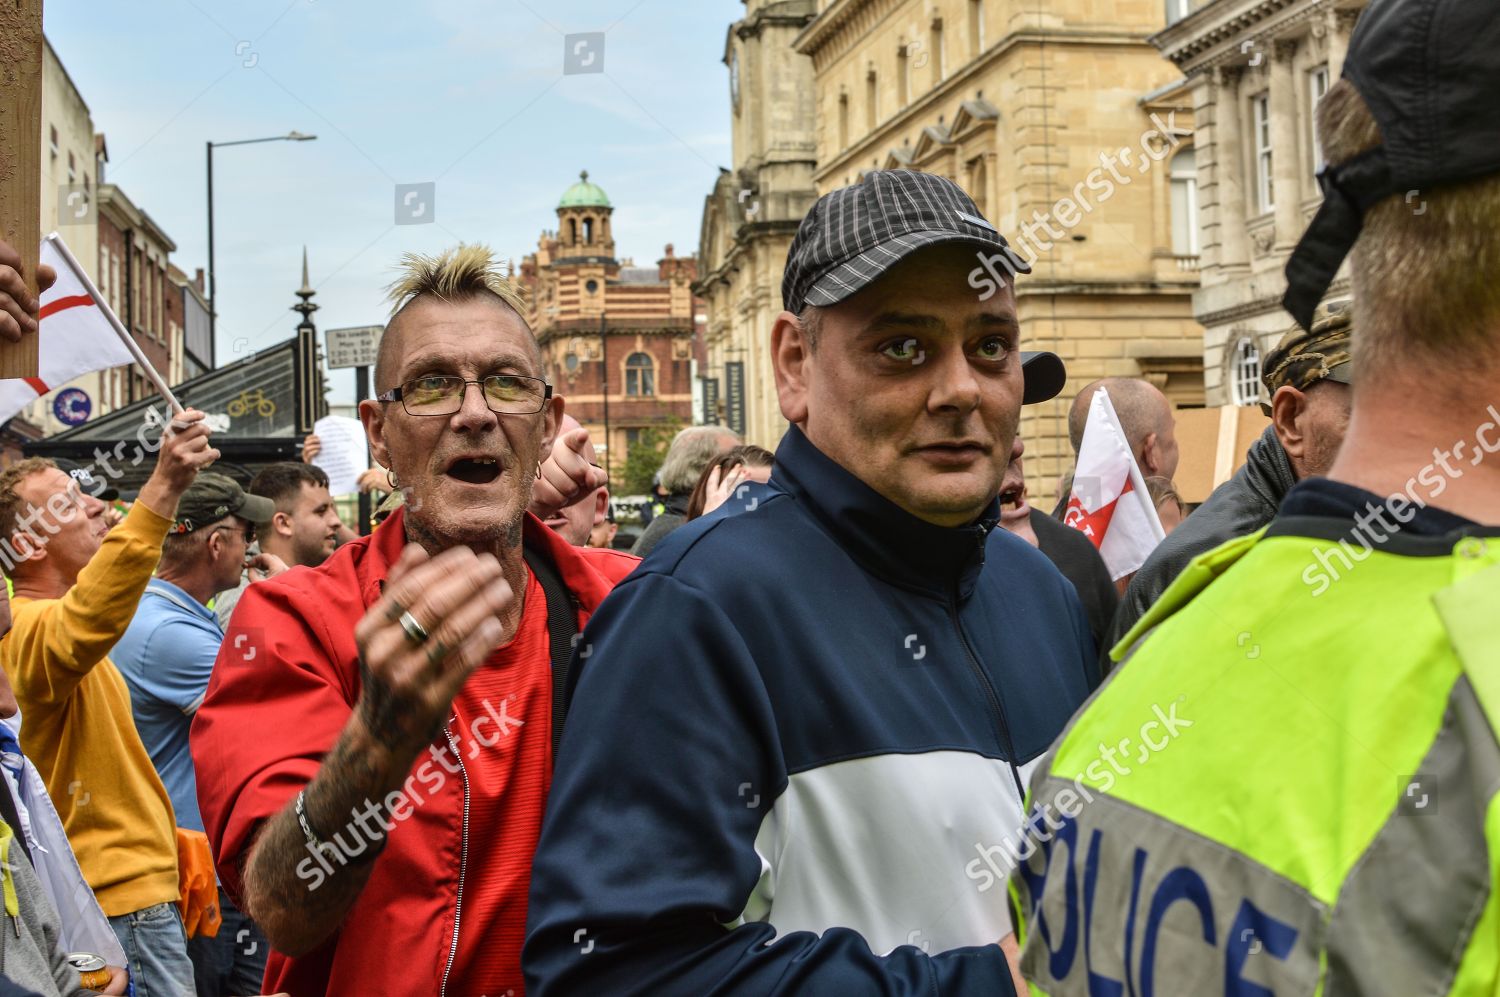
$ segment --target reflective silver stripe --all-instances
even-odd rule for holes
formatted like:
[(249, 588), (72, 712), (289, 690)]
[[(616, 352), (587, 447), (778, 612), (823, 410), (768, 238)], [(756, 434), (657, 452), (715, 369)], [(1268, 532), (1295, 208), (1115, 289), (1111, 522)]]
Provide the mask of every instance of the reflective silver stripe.
[[(1035, 797), (1046, 803), (1053, 821), (1034, 820), (1044, 839), (1015, 878), (1029, 920), (1021, 970), (1053, 997), (1127, 994), (1136, 997), (1264, 993), (1257, 986), (1279, 995), (1312, 995), (1317, 988), (1328, 908), (1299, 885), (1235, 851), (1130, 804), (1091, 791), (1092, 802), (1070, 781), (1047, 777)], [(1040, 915), (1034, 904), (1040, 893)]]
[(1492, 891), (1488, 848), (1484, 832), (1486, 811), (1500, 786), (1500, 745), (1467, 677), (1460, 677), (1452, 689), (1440, 732), (1410, 784), (1416, 790), (1409, 795), (1398, 792), (1397, 806), (1342, 885), (1330, 925), (1326, 997), (1349, 997), (1372, 994), (1447, 994)]

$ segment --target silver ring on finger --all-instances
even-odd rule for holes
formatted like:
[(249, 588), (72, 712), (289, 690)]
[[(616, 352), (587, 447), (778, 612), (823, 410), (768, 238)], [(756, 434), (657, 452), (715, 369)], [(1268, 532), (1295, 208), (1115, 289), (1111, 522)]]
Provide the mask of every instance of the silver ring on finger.
[(414, 644), (420, 645), (428, 640), (429, 635), (426, 630), (409, 611), (403, 611), (399, 618), (399, 623), (409, 640)]

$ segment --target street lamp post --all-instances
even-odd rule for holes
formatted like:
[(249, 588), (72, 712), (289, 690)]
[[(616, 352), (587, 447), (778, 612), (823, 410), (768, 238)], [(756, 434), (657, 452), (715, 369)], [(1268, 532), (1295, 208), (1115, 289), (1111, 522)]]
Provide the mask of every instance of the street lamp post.
[(277, 141), (309, 141), (317, 139), (315, 135), (309, 135), (293, 130), (287, 134), (257, 139), (206, 143), (207, 175), (208, 266), (208, 297), (210, 317), (210, 344), (216, 343), (216, 299), (214, 221), (213, 177), (213, 154), (214, 148)]

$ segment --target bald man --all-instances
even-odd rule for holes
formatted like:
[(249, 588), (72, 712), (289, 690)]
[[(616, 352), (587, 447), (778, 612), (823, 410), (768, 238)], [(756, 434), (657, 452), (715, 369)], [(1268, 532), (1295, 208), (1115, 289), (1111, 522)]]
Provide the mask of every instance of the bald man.
[[(1158, 476), (1172, 481), (1178, 465), (1179, 455), (1172, 404), (1161, 391), (1146, 381), (1138, 378), (1106, 377), (1087, 384), (1075, 398), (1068, 415), (1070, 441), (1076, 456), (1080, 449), (1090, 407), (1095, 394), (1101, 387), (1106, 388), (1143, 478)], [(1069, 496), (1064, 492), (1052, 514), (1056, 519), (1063, 519)]]
[[(608, 515), (610, 494), (607, 485), (601, 485), (592, 493), (544, 518), (545, 524), (570, 544), (579, 547), (587, 545), (591, 531), (596, 524), (604, 522)], [(565, 414), (559, 427), (559, 436), (580, 428), (581, 424), (570, 415)], [(591, 441), (586, 442), (581, 452), (588, 462), (597, 466), (597, 453)]]

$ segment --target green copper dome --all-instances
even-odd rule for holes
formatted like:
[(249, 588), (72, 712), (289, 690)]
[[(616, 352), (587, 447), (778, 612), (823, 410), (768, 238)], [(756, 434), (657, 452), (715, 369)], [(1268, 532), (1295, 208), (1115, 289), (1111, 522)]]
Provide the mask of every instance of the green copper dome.
[(580, 172), (580, 180), (565, 191), (559, 203), (558, 208), (581, 207), (611, 207), (610, 201), (602, 188), (588, 181), (588, 171)]

